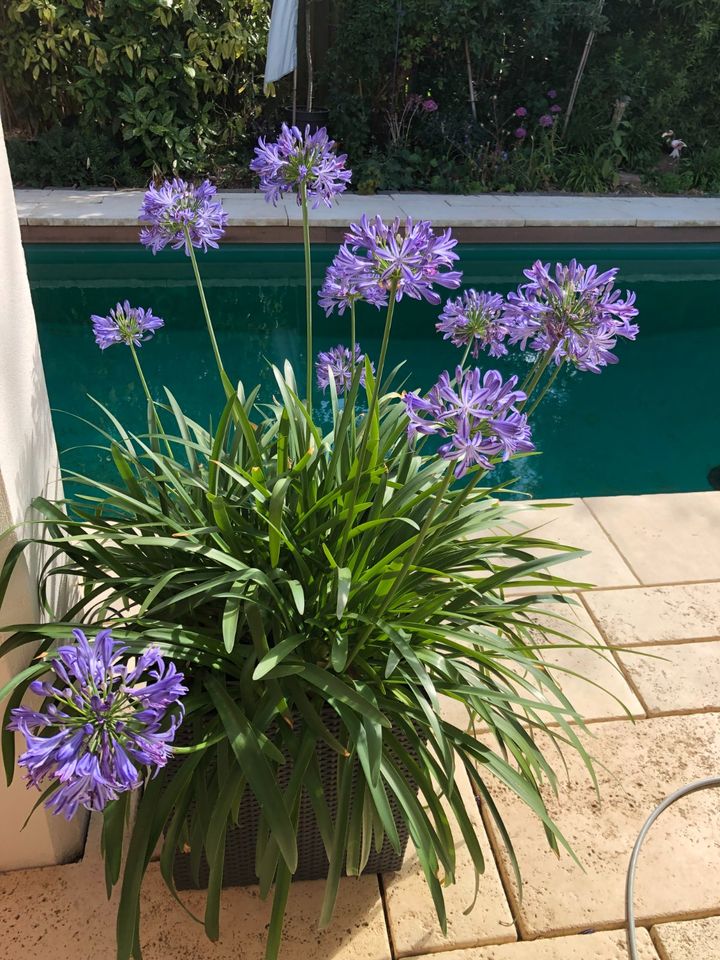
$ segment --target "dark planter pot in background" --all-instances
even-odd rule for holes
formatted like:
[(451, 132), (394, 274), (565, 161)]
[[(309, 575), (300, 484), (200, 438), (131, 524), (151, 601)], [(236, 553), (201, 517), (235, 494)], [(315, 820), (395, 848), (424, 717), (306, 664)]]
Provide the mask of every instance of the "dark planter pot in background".
[[(238, 825), (227, 829), (223, 886), (243, 886), (256, 884), (255, 863), (260, 807), (248, 787), (242, 800)], [(298, 867), (293, 880), (310, 880), (326, 878), (328, 869), (328, 862), (323, 841), (317, 826), (312, 805), (307, 795), (303, 791), (297, 828)], [(374, 845), (367, 864), (363, 872), (369, 874), (392, 872), (400, 870), (409, 838), (408, 828), (401, 816), (400, 808), (393, 794), (389, 794), (388, 798), (402, 848), (397, 855), (386, 839), (380, 851), (376, 852)], [(317, 755), (326, 802), (333, 819), (337, 811), (337, 754), (321, 740), (317, 746)], [(209, 872), (204, 856), (200, 864), (199, 883), (195, 883), (188, 854), (177, 852), (174, 864), (174, 879), (178, 890), (207, 887)], [(340, 719), (334, 711), (323, 712), (323, 720), (333, 735), (338, 736), (340, 732)], [(278, 782), (281, 787), (286, 787), (291, 771), (291, 764), (287, 763), (278, 770)], [(402, 730), (393, 730), (394, 734), (406, 749), (410, 749)], [(356, 760), (354, 783), (362, 785), (364, 780)], [(183, 739), (178, 735), (178, 744)]]
[[(312, 133), (320, 127), (327, 127), (329, 111), (323, 108), (309, 110), (296, 109), (295, 125), (304, 132), (306, 125), (309, 125)], [(292, 110), (290, 107), (287, 112), (287, 120), (288, 124), (292, 124)]]

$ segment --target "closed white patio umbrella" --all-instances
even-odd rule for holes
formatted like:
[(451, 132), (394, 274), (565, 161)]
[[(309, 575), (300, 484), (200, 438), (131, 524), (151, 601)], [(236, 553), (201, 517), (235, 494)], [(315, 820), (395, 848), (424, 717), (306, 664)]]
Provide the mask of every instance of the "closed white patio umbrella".
[(268, 39), (267, 55), (264, 82), (266, 91), (270, 85), (286, 75), (296, 70), (297, 64), (297, 38), (298, 0), (273, 0)]

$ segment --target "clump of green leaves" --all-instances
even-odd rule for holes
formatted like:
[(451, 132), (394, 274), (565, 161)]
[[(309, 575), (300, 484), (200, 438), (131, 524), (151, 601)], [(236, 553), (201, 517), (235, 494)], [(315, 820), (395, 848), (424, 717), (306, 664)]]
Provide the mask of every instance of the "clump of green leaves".
[[(188, 167), (207, 168), (215, 150), (231, 156), (261, 109), (258, 101), (268, 6), (265, 0), (187, 0), (175, 4), (169, 0), (72, 0), (57, 5), (41, 0), (11, 0), (0, 9), (0, 100), (6, 133), (17, 131), (34, 136), (62, 122), (93, 138), (98, 127), (110, 133), (118, 148), (125, 146), (146, 180), (153, 170), (167, 172)], [(68, 182), (73, 183), (83, 174), (76, 172)]]

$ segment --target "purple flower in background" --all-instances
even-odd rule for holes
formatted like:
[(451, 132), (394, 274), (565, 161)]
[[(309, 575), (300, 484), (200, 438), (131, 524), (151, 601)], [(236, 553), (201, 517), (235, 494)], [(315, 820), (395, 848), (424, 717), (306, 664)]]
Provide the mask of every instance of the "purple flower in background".
[(168, 762), (175, 733), (183, 715), (182, 696), (188, 692), (173, 663), (165, 664), (157, 649), (151, 647), (139, 656), (131, 669), (123, 659), (129, 649), (112, 638), (110, 630), (101, 631), (90, 641), (81, 630), (73, 630), (75, 643), (57, 648), (57, 657), (48, 666), (55, 676), (51, 682), (34, 680), (29, 689), (47, 700), (39, 712), (23, 706), (12, 710), (8, 729), (22, 733), (28, 745), (18, 764), (25, 767), (28, 784), (41, 789), (48, 779), (58, 784), (45, 803), (49, 809), (71, 819), (79, 805), (98, 812), (124, 792), (139, 787), (144, 777), (143, 767), (156, 771)]
[(428, 112), (434, 112), (438, 110), (438, 103), (431, 98), (422, 101), (422, 107), (423, 111)]
[[(360, 383), (365, 386), (365, 374), (364, 370), (365, 358), (358, 344), (355, 344), (355, 361), (353, 366), (351, 349), (340, 344), (327, 351), (320, 352), (317, 357), (316, 366), (317, 382), (319, 387), (324, 391), (329, 387), (331, 373), (333, 378), (338, 395), (342, 395), (350, 389), (352, 382), (353, 370), (360, 366), (362, 370), (360, 377)], [(374, 365), (370, 364), (374, 373)]]
[(547, 91), (547, 98), (550, 100), (555, 100), (557, 97), (557, 92), (554, 88)]
[(561, 106), (557, 104), (553, 104), (550, 108), (550, 113), (553, 114), (558, 114), (562, 112), (562, 108)]
[(357, 258), (344, 243), (326, 271), (325, 279), (318, 295), (318, 303), (328, 316), (337, 308), (339, 314), (343, 315), (347, 307), (361, 299), (379, 308), (388, 304), (388, 291), (375, 284), (366, 285), (361, 291), (358, 281), (363, 269), (358, 268)]
[(151, 183), (145, 194), (140, 213), (140, 220), (149, 224), (141, 229), (140, 242), (151, 249), (154, 255), (168, 244), (172, 249), (185, 249), (186, 256), (190, 254), (190, 246), (207, 251), (208, 247), (216, 248), (227, 224), (228, 217), (216, 195), (216, 188), (208, 179), (196, 185), (175, 177), (172, 181), (164, 181), (158, 188)]
[(514, 134), (516, 139), (520, 140), (524, 139), (527, 135), (527, 130), (522, 126), (515, 129)]
[(92, 315), (93, 331), (97, 345), (103, 350), (112, 345), (119, 343), (124, 343), (128, 345), (140, 346), (142, 342), (151, 338), (156, 331), (164, 325), (164, 320), (153, 315), (150, 308), (132, 307), (127, 300), (123, 303), (118, 303), (106, 316)]
[(514, 114), (516, 116), (522, 118), (526, 117), (528, 114), (528, 110), (524, 106), (520, 106), (515, 109)]
[(500, 294), (488, 292), (479, 292), (471, 288), (455, 299), (448, 299), (436, 325), (437, 331), (444, 334), (444, 339), (449, 339), (457, 347), (472, 345), (472, 357), (477, 358), (481, 348), (488, 350), (490, 356), (497, 357), (506, 355), (508, 351), (503, 342), (508, 331), (501, 319), (504, 300)]
[(409, 217), (404, 221), (396, 219), (386, 224), (378, 215), (370, 220), (364, 214), (359, 223), (352, 223), (345, 239), (350, 256), (345, 265), (345, 277), (369, 302), (376, 302), (378, 290), (385, 293), (394, 287), (397, 302), (406, 294), (414, 299), (424, 299), (433, 304), (440, 303), (440, 297), (433, 289), (435, 284), (452, 289), (459, 287), (462, 276), (461, 272), (450, 269), (458, 258), (453, 249), (457, 243), (449, 229), (441, 234), (434, 233), (430, 221), (414, 221)]
[(546, 128), (552, 127), (554, 123), (554, 117), (549, 114), (543, 114), (538, 120), (539, 125)]
[(256, 157), (250, 164), (250, 169), (260, 177), (260, 189), (265, 195), (267, 201), (276, 204), (286, 192), (293, 190), (297, 191), (297, 203), (301, 204), (301, 193), (304, 188), (314, 208), (323, 203), (330, 207), (335, 197), (346, 190), (352, 175), (350, 170), (345, 169), (346, 155), (336, 155), (335, 142), (329, 139), (326, 128), (320, 128), (311, 134), (310, 125), (306, 126), (304, 134), (295, 126), (289, 127), (283, 123), (277, 142), (268, 143), (261, 136), (255, 149)]
[(519, 287), (517, 293), (508, 294), (503, 318), (508, 327), (510, 343), (520, 343), (524, 350), (528, 342), (531, 349), (541, 352), (550, 351), (557, 366), (566, 360), (581, 370), (599, 373), (602, 367), (618, 362), (613, 352), (619, 336), (634, 341), (640, 328), (630, 321), (639, 314), (635, 306), (635, 294), (628, 291), (624, 300), (619, 289), (613, 289), (618, 268), (599, 273), (596, 264), (586, 268), (572, 259), (568, 265), (556, 264), (553, 277), (549, 265), (537, 260), (524, 274), (530, 282)]
[(462, 477), (470, 467), (477, 464), (488, 470), (493, 469), (495, 459), (507, 460), (513, 454), (532, 451), (531, 432), (525, 415), (517, 411), (516, 404), (526, 400), (526, 394), (516, 389), (517, 377), (512, 376), (505, 383), (497, 370), (488, 370), (482, 379), (479, 368), (464, 371), (458, 366), (456, 370), (455, 382), (451, 382), (449, 372), (444, 372), (425, 398), (416, 393), (405, 394), (404, 401), (409, 420), (408, 435), (412, 442), (418, 435), (433, 435), (448, 439), (437, 450), (444, 459), (456, 462), (455, 477)]

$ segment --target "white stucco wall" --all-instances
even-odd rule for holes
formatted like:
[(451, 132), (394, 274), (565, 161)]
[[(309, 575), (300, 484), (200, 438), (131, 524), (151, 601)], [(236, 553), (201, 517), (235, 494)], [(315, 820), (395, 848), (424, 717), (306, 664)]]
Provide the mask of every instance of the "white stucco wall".
[[(0, 348), (0, 531), (27, 520), (29, 504), (37, 495), (58, 496), (59, 468), (33, 309), (6, 151), (0, 125)], [(25, 830), (20, 831), (38, 795), (26, 788), (19, 770), (11, 787), (5, 787), (4, 777), (0, 777), (0, 870), (65, 862), (74, 858), (82, 850), (87, 818), (79, 817), (70, 824), (41, 810), (36, 812)], [(39, 615), (35, 584), (41, 556), (36, 552), (16, 571), (0, 613), (0, 625), (36, 621)], [(18, 670), (27, 665), (33, 654), (29, 647), (0, 661), (0, 687)], [(22, 533), (20, 529), (0, 542), (0, 561)], [(22, 741), (18, 736), (17, 747), (21, 749)]]

